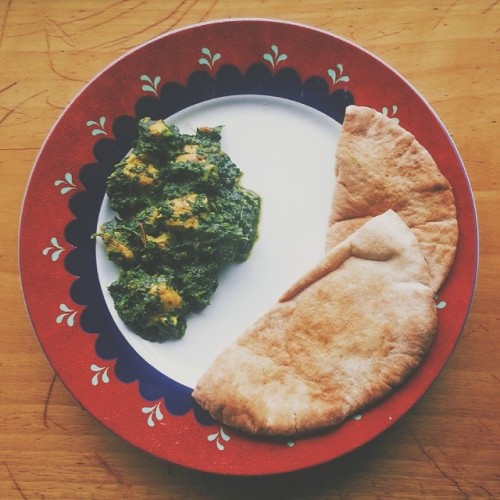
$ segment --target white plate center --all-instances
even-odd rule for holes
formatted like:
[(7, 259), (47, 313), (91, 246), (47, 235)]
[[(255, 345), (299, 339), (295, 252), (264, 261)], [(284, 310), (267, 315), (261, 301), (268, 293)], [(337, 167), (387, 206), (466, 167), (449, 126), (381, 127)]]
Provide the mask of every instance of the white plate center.
[[(118, 276), (118, 268), (108, 261), (101, 241), (97, 246), (97, 268), (105, 299), (113, 318), (127, 340), (137, 353), (151, 365), (169, 377), (192, 388), (221, 351), (275, 303), (279, 297), (289, 286), (322, 257), (334, 183), (334, 155), (340, 131), (340, 124), (317, 110), (293, 101), (266, 96), (246, 95), (220, 98), (193, 106), (168, 118), (167, 123), (175, 123), (183, 133), (194, 133), (196, 127), (223, 125), (222, 147), (243, 172), (242, 185), (257, 192), (262, 198), (262, 208), (258, 239), (247, 262), (229, 266), (221, 275), (218, 289), (212, 297), (211, 303), (203, 312), (189, 316), (185, 337), (160, 344), (145, 341), (130, 331), (118, 317), (107, 288)], [(99, 225), (114, 216), (105, 197), (99, 218)]]

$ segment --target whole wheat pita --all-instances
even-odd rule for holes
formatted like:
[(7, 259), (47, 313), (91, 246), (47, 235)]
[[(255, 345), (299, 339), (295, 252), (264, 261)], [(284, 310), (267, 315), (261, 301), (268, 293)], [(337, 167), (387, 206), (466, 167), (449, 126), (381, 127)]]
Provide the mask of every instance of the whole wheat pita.
[(418, 365), (432, 342), (437, 327), (437, 314), (427, 265), (415, 236), (396, 213), (388, 211), (372, 219), (325, 255), (324, 259), (285, 293), (280, 301), (219, 355), (197, 384), (193, 393), (194, 399), (218, 421), (253, 434), (281, 436), (297, 435), (336, 425), (384, 396), (403, 381)]
[(450, 184), (440, 171), (428, 151), (408, 132), (387, 116), (370, 108), (352, 105), (347, 108), (336, 152), (335, 174), (336, 178), (326, 248), (333, 248), (371, 218), (391, 209), (397, 212), (416, 236), (429, 267), (432, 289), (437, 292), (452, 267), (458, 238), (458, 230), (454, 198)]

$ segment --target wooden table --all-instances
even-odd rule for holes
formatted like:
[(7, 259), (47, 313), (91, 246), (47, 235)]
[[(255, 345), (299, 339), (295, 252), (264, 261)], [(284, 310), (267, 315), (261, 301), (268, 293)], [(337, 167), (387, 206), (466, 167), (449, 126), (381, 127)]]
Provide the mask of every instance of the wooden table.
[[(0, 349), (0, 498), (356, 498), (500, 498), (500, 235), (499, 138), (500, 6), (497, 0), (389, 1), (382, 2), (310, 0), (306, 2), (277, 0), (235, 2), (211, 0), (84, 0), (80, 2), (57, 0), (0, 0), (0, 157), (4, 190), (1, 214), (1, 329), (3, 337)], [(193, 23), (227, 17), (272, 17), (309, 24), (335, 33), (357, 43), (383, 59), (411, 81), (438, 113), (454, 140), (466, 166), (475, 195), (479, 218), (481, 263), (476, 294), (467, 325), (454, 354), (436, 383), (408, 414), (377, 439), (347, 457), (321, 466), (284, 476), (245, 478), (212, 476), (160, 461), (130, 446), (98, 423), (74, 400), (51, 369), (33, 333), (23, 301), (18, 272), (17, 231), (24, 190), (37, 152), (55, 120), (84, 84), (110, 62), (138, 44), (167, 31)]]

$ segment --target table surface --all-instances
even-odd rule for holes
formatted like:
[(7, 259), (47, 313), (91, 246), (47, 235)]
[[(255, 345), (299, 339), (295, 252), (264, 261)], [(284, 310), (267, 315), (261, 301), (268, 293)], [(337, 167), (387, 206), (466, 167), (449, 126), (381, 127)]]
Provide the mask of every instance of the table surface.
[[(499, 56), (500, 8), (498, 0), (388, 1), (321, 1), (247, 0), (243, 2), (208, 0), (83, 0), (77, 3), (60, 0), (0, 0), (0, 162), (5, 189), (1, 219), (3, 230), (0, 255), (1, 327), (4, 337), (0, 347), (0, 498), (357, 498), (380, 497), (500, 498), (500, 234), (498, 218), (500, 211), (499, 169), (495, 161), (500, 156), (498, 126), (500, 60)], [(198, 22), (229, 17), (269, 17), (305, 23), (326, 30), (355, 42), (387, 62), (413, 84), (436, 111), (451, 134), (465, 164), (475, 196), (480, 228), (480, 268), (474, 302), (459, 344), (441, 376), (414, 408), (384, 434), (350, 455), (314, 468), (285, 475), (249, 478), (225, 477), (197, 472), (156, 459), (126, 443), (102, 426), (69, 394), (48, 363), (34, 335), (25, 308), (19, 279), (17, 240), (22, 199), (34, 159), (55, 120), (80, 88), (109, 63), (135, 46), (169, 30)]]

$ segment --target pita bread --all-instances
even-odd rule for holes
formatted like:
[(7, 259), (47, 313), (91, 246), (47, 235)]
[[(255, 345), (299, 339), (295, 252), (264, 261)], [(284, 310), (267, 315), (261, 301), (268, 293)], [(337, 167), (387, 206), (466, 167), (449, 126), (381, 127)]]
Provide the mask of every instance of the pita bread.
[(336, 181), (326, 246), (327, 250), (334, 247), (371, 218), (391, 209), (397, 212), (416, 236), (429, 267), (432, 289), (437, 292), (450, 270), (455, 256), (458, 234), (455, 203), (451, 187), (426, 149), (418, 143), (414, 136), (406, 131), (390, 118), (370, 108), (352, 105), (347, 108), (337, 148), (335, 169)]
[(322, 261), (290, 288), (276, 305), (219, 355), (194, 389), (193, 396), (215, 419), (228, 425), (256, 435), (288, 436), (302, 434), (335, 425), (381, 398), (402, 382), (418, 365), (431, 343), (437, 326), (436, 306), (427, 266), (415, 236), (395, 212), (390, 211), (372, 219), (344, 241), (327, 253)]

